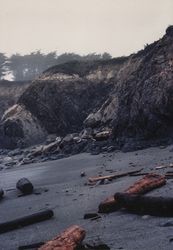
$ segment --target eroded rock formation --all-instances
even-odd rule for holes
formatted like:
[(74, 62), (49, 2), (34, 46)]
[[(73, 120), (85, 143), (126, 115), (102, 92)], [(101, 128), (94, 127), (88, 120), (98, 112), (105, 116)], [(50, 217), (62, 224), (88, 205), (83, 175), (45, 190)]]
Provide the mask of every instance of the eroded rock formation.
[(22, 138), (26, 145), (45, 137), (47, 132), (49, 134), (55, 133), (59, 136), (63, 136), (69, 133), (80, 132), (85, 127), (100, 129), (105, 127), (113, 129), (113, 138), (122, 140), (127, 137), (151, 139), (172, 135), (173, 129), (173, 25), (167, 28), (166, 33), (161, 39), (146, 47), (137, 53), (129, 56), (110, 60), (102, 62), (72, 62), (56, 66), (45, 71), (40, 77), (31, 84), (21, 96), (18, 101), (17, 106), (12, 108), (16, 112), (7, 111), (3, 117), (2, 124), (3, 132), (5, 136), (15, 137), (16, 142)]

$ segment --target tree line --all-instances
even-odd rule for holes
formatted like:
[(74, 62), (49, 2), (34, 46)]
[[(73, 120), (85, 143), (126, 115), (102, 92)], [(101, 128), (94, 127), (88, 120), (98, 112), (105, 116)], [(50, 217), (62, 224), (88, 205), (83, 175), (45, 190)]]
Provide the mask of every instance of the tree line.
[(23, 55), (18, 54), (14, 54), (8, 58), (4, 53), (0, 53), (0, 79), (2, 79), (9, 74), (11, 75), (13, 80), (18, 81), (25, 81), (32, 80), (39, 76), (42, 72), (51, 67), (55, 65), (62, 64), (67, 62), (76, 60), (81, 61), (105, 60), (111, 59), (111, 55), (108, 53), (99, 54), (93, 53), (86, 55), (82, 56), (78, 54), (72, 53), (65, 53), (58, 55), (55, 51), (46, 54), (41, 52), (40, 50), (33, 52)]

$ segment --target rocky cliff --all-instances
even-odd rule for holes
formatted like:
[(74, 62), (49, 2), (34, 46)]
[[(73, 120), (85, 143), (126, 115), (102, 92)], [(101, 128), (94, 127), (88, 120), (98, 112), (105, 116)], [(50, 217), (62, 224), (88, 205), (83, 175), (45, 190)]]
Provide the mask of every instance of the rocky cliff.
[(166, 30), (166, 36), (150, 45), (147, 45), (145, 49), (140, 51), (136, 54), (130, 56), (127, 62), (123, 65), (118, 73), (114, 90), (112, 91), (111, 96), (102, 106), (98, 111), (88, 117), (85, 122), (86, 124), (90, 123), (90, 117), (92, 117), (94, 127), (94, 118), (95, 116), (95, 121), (98, 125), (98, 121), (102, 124), (109, 122), (113, 128), (115, 137), (128, 136), (141, 136), (146, 138), (157, 137), (168, 134), (172, 131), (173, 125), (173, 48), (173, 25)]
[(56, 66), (47, 70), (25, 90), (19, 99), (16, 106), (6, 112), (3, 117), (2, 121), (3, 135), (12, 138), (17, 142), (22, 140), (25, 145), (29, 145), (33, 142), (43, 140), (47, 133), (50, 134), (54, 133), (59, 136), (63, 136), (69, 133), (80, 132), (84, 127), (88, 127), (92, 129), (104, 130), (105, 127), (113, 129), (112, 139), (122, 141), (127, 138), (142, 138), (147, 140), (172, 135), (173, 129), (173, 25), (167, 28), (166, 33), (161, 39), (146, 47), (137, 53), (129, 56), (110, 60), (102, 62), (72, 62)]

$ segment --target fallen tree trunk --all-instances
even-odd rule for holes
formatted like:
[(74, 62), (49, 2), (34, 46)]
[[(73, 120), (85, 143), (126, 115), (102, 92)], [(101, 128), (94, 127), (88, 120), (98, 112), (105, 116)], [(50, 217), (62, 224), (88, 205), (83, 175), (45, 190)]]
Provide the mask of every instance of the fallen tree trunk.
[[(125, 193), (134, 194), (144, 194), (154, 189), (166, 184), (166, 180), (164, 176), (159, 175), (152, 173), (150, 174), (148, 174), (144, 177), (138, 181), (136, 182), (125, 191)], [(116, 211), (121, 208), (121, 205), (119, 204), (114, 196), (110, 196), (112, 197), (109, 197), (99, 205), (99, 212), (102, 213), (108, 213)]]
[(78, 245), (82, 242), (85, 237), (85, 230), (82, 228), (76, 225), (74, 225), (70, 227), (63, 232), (52, 240), (49, 241), (38, 249), (41, 250), (55, 250), (53, 249), (60, 250), (75, 250)]
[(118, 174), (116, 174), (104, 176), (91, 177), (88, 179), (90, 183), (97, 183), (95, 182), (103, 180), (107, 179), (110, 180), (126, 176), (133, 174), (135, 174), (140, 172), (144, 169), (140, 169), (140, 170), (131, 171)]
[(33, 191), (33, 186), (31, 182), (26, 178), (23, 178), (19, 180), (16, 185), (17, 189), (19, 189), (23, 194), (28, 195), (26, 194), (31, 194)]
[(3, 233), (16, 229), (32, 224), (43, 221), (49, 219), (53, 216), (53, 211), (51, 210), (45, 210), (31, 215), (19, 218), (11, 221), (5, 222), (0, 224), (0, 233)]
[(127, 209), (128, 211), (139, 214), (146, 214), (156, 216), (163, 216), (168, 217), (173, 216), (173, 198), (171, 197), (157, 197), (143, 196), (125, 193), (116, 193), (115, 196), (115, 198), (117, 201), (121, 206), (122, 207)]

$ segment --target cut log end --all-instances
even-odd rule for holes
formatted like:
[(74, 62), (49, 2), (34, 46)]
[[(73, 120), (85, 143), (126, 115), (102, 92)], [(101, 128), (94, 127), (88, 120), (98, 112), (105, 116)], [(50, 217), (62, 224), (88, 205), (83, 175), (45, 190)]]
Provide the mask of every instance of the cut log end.
[(114, 212), (120, 209), (120, 207), (118, 203), (116, 201), (114, 197), (115, 196), (112, 196), (106, 199), (106, 200), (101, 203), (100, 203), (98, 211), (100, 213), (109, 213)]
[(41, 250), (55, 250), (53, 249), (60, 250), (75, 250), (78, 245), (81, 244), (81, 243), (85, 237), (85, 230), (82, 228), (76, 225), (74, 225), (68, 228), (63, 232), (52, 240), (49, 241), (38, 249)]

